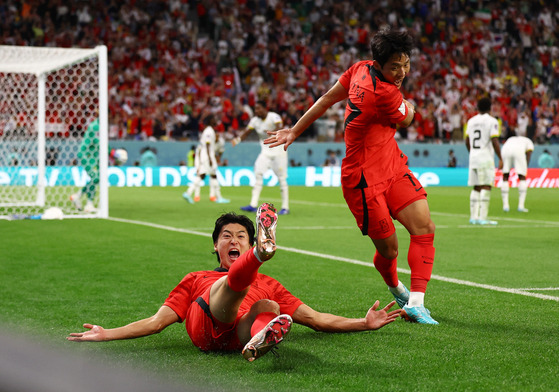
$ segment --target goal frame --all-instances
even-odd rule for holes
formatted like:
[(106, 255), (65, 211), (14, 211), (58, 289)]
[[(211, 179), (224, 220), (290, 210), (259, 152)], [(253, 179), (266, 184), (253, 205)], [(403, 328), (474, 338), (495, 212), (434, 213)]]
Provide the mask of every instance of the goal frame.
[[(99, 170), (98, 201), (97, 210), (92, 213), (84, 213), (80, 211), (75, 211), (70, 214), (64, 214), (64, 218), (108, 218), (108, 198), (108, 64), (107, 47), (103, 44), (90, 49), (77, 48), (10, 46), (0, 46), (0, 54), (2, 51), (19, 52), (38, 60), (27, 63), (23, 62), (19, 57), (14, 58), (2, 56), (0, 63), (0, 72), (6, 74), (30, 74), (35, 76), (37, 81), (37, 118), (35, 126), (37, 141), (37, 194), (34, 202), (11, 203), (14, 206), (26, 206), (44, 207), (48, 206), (45, 194), (46, 186), (46, 162), (47, 158), (46, 127), (46, 82), (49, 75), (64, 68), (86, 61), (96, 56), (98, 64), (97, 76), (98, 80), (98, 103), (99, 129)], [(0, 219), (13, 219), (13, 216), (0, 211)], [(9, 203), (0, 203), (0, 207), (11, 207)]]

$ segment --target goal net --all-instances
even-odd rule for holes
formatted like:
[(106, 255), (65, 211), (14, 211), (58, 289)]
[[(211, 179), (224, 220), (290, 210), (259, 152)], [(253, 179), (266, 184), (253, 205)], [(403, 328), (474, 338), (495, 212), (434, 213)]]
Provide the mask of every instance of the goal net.
[(0, 46), (0, 219), (36, 218), (53, 206), (63, 211), (65, 217), (108, 217), (108, 180), (107, 176), (108, 154), (107, 50), (104, 45), (91, 49)]

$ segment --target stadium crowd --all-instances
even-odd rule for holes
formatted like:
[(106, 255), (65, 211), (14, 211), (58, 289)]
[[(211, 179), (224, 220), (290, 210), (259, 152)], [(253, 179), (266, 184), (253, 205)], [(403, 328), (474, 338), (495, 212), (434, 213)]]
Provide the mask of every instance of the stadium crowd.
[[(233, 138), (249, 121), (255, 101), (264, 100), (290, 125), (328, 89), (352, 62), (370, 57), (369, 40), (374, 32), (386, 25), (411, 31), (417, 43), (410, 74), (402, 88), (403, 95), (417, 107), (414, 125), (396, 135), (404, 141), (461, 142), (463, 125), (476, 111), (476, 101), (484, 94), (490, 94), (494, 103), (493, 112), (502, 122), (505, 135), (511, 131), (534, 138), (537, 143), (559, 143), (559, 6), (554, 1), (412, 0), (350, 1), (324, 0), (105, 0), (93, 6), (87, 1), (39, 0), (6, 0), (0, 6), (0, 44), (69, 47), (92, 47), (103, 43), (109, 48), (110, 137), (115, 138), (177, 140), (197, 139), (203, 118), (210, 113), (219, 114), (225, 138)], [(343, 140), (343, 102), (327, 111), (327, 119), (336, 123), (332, 142)], [(306, 132), (309, 138), (316, 138), (317, 129)]]

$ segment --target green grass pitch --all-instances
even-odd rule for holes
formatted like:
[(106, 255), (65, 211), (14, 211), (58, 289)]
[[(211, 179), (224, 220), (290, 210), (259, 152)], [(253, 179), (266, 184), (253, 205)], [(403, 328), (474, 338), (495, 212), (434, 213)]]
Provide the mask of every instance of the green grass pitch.
[[(529, 189), (527, 199), (528, 214), (516, 213), (516, 189), (511, 189), (511, 213), (502, 213), (499, 189), (492, 190), (490, 216), (500, 223), (495, 227), (469, 226), (469, 187), (428, 187), (431, 215), (437, 227), (435, 238), (436, 255), (433, 275), (426, 297), (426, 305), (440, 326), (425, 326), (398, 321), (378, 331), (346, 334), (321, 334), (296, 324), (279, 349), (279, 357), (268, 355), (250, 364), (238, 354), (203, 354), (189, 341), (183, 324), (174, 324), (158, 335), (132, 340), (102, 343), (71, 343), (64, 339), (71, 332), (81, 331), (84, 321), (112, 328), (152, 315), (187, 272), (213, 268), (217, 266), (210, 235), (216, 218), (223, 212), (237, 211), (250, 200), (250, 187), (221, 189), (232, 204), (209, 203), (205, 186), (201, 202), (191, 206), (181, 198), (182, 188), (110, 188), (110, 220), (0, 221), (2, 252), (0, 264), (0, 326), (93, 358), (103, 358), (153, 372), (160, 376), (188, 386), (197, 385), (213, 390), (236, 391), (288, 390), (293, 391), (556, 391), (559, 384), (559, 195), (557, 189)], [(345, 204), (339, 188), (290, 187), (291, 214), (280, 217), (277, 234), (279, 248), (274, 258), (259, 270), (281, 281), (293, 293), (316, 310), (361, 318), (377, 298), (383, 306), (392, 299), (379, 275), (372, 267), (373, 246), (369, 239), (361, 235)], [(397, 223), (400, 246), (399, 267), (401, 280), (409, 285), (407, 258), (409, 234)], [(261, 200), (280, 204), (279, 188), (264, 188)]]

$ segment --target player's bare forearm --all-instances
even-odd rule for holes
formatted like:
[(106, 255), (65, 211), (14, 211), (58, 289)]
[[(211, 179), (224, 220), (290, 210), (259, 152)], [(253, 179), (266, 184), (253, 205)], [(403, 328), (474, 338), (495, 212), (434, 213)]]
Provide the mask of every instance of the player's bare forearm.
[(162, 306), (156, 314), (148, 318), (136, 321), (124, 326), (110, 329), (106, 329), (98, 325), (86, 323), (82, 326), (89, 330), (77, 333), (71, 333), (66, 340), (80, 342), (88, 341), (95, 342), (117, 340), (132, 339), (151, 335), (160, 332), (172, 323), (179, 321), (177, 314), (170, 308), (166, 306)]
[(245, 140), (248, 135), (252, 132), (252, 129), (245, 129), (240, 135), (236, 137), (231, 140), (231, 143), (233, 147)]
[(264, 140), (264, 143), (273, 147), (284, 145), (284, 150), (307, 129), (313, 122), (319, 118), (334, 104), (342, 100), (347, 98), (348, 94), (346, 90), (339, 81), (326, 93), (317, 100), (297, 122), (292, 128), (288, 128), (267, 133), (271, 136)]
[(498, 137), (493, 137), (491, 140), (496, 154), (500, 161), (502, 160), (501, 154), (500, 145)]
[(159, 331), (146, 327), (145, 322), (149, 319), (145, 319), (121, 327), (110, 329), (106, 329), (100, 326), (86, 323), (82, 326), (88, 330), (88, 331), (77, 333), (72, 333), (67, 338), (67, 340), (79, 342), (89, 341), (92, 342), (96, 342), (116, 340), (131, 339), (150, 335)]
[(275, 147), (283, 144), (285, 149), (295, 141), (313, 122), (324, 114), (328, 107), (321, 103), (322, 96), (297, 122), (293, 128), (289, 128), (268, 132), (269, 137), (262, 142), (271, 147)]
[(374, 305), (369, 310), (364, 318), (348, 318), (327, 313), (317, 312), (305, 305), (300, 306), (293, 315), (294, 321), (300, 324), (305, 325), (317, 331), (332, 333), (355, 332), (374, 330), (378, 329), (396, 320), (400, 315), (401, 309), (390, 311), (390, 308), (396, 303), (393, 301), (381, 310), (377, 310), (380, 301), (376, 301)]

